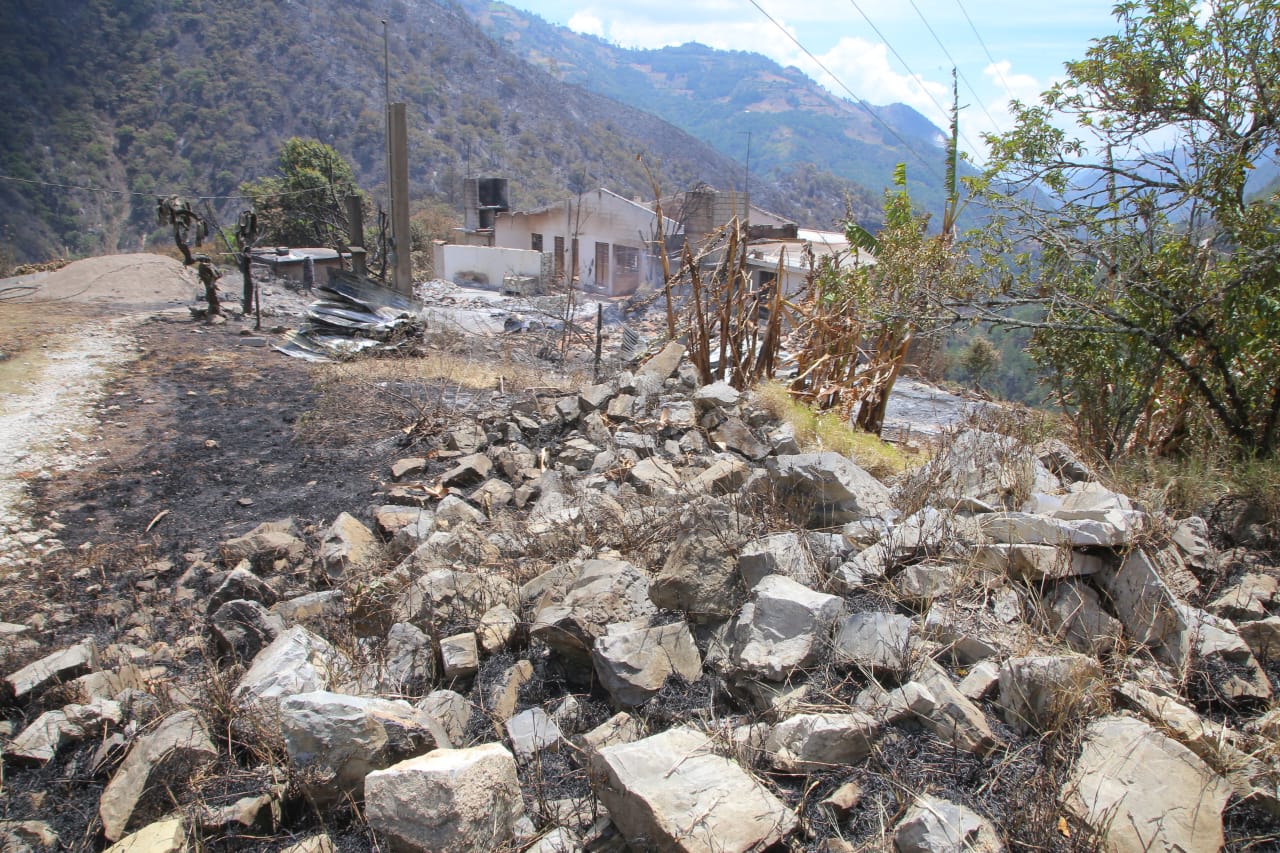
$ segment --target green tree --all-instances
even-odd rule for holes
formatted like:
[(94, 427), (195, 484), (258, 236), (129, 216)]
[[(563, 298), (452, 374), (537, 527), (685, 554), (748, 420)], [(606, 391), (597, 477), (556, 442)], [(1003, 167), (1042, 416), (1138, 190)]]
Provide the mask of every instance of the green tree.
[(1220, 0), (1206, 4), (1180, 0), (1121, 2), (1115, 10), (1120, 32), (1094, 41), (1083, 60), (1066, 63), (1066, 79), (1043, 94), (1039, 105), (1014, 104), (1015, 128), (990, 140), (992, 157), (981, 186), (1001, 212), (1006, 235), (1026, 249), (1006, 271), (998, 293), (1004, 304), (1039, 301), (1048, 309), (1033, 338), (1033, 355), (1054, 372), (1053, 388), (1076, 420), (1082, 436), (1108, 456), (1139, 447), (1171, 451), (1189, 436), (1220, 431), (1248, 454), (1270, 455), (1276, 450), (1280, 408), (1280, 213), (1271, 199), (1245, 200), (1245, 175), (1261, 158), (1274, 156), (1280, 140), (1280, 5), (1274, 0)]
[(975, 388), (981, 388), (985, 380), (1000, 367), (1002, 359), (1002, 353), (989, 338), (979, 335), (972, 338), (961, 354), (960, 365), (972, 382)]
[(292, 137), (283, 144), (278, 157), (278, 175), (243, 184), (241, 191), (252, 200), (257, 213), (259, 227), (267, 242), (293, 246), (308, 245), (337, 247), (347, 242), (345, 199), (350, 194), (360, 195), (351, 167), (332, 147), (313, 139)]
[[(953, 78), (953, 103), (945, 163), (946, 197), (938, 233), (929, 233), (929, 215), (916, 213), (908, 191), (905, 164), (898, 164), (893, 177), (894, 188), (884, 195), (884, 225), (876, 236), (851, 220), (845, 226), (850, 245), (873, 256), (875, 264), (859, 265), (847, 270), (828, 270), (818, 280), (820, 295), (816, 303), (817, 310), (851, 315), (838, 325), (848, 331), (835, 349), (843, 352), (834, 359), (830, 343), (823, 342), (801, 355), (801, 383), (810, 382), (809, 362), (829, 364), (836, 372), (824, 368), (812, 374), (813, 387), (843, 386), (838, 395), (859, 428), (878, 435), (882, 430), (890, 393), (904, 365), (915, 338), (938, 331), (933, 308), (939, 301), (950, 304), (967, 298), (974, 284), (973, 268), (966, 260), (967, 249), (957, 238), (956, 222), (963, 207), (958, 178), (959, 157), (958, 143), (959, 97)], [(818, 328), (832, 328), (829, 317), (819, 317)], [(820, 389), (819, 398), (830, 393)]]

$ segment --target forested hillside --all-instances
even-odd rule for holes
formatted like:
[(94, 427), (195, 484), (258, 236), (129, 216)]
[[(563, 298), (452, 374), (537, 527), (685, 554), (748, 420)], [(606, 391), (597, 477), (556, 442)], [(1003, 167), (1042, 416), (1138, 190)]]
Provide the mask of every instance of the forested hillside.
[[(320, 138), (352, 162), (362, 187), (376, 190), (383, 181), (383, 3), (368, 1), (223, 0), (2, 0), (6, 37), (0, 44), (0, 175), (0, 245), (13, 261), (139, 248), (153, 231), (156, 195), (214, 196), (219, 216), (229, 219), (245, 203), (236, 197), (241, 183), (271, 173), (281, 140), (296, 135)], [(661, 120), (563, 82), (501, 48), (455, 5), (429, 0), (397, 0), (389, 6), (390, 98), (409, 103), (411, 188), (415, 198), (458, 203), (461, 180), (467, 173), (507, 175), (518, 207), (550, 202), (577, 186), (604, 186), (630, 197), (652, 194), (639, 154), (653, 167), (666, 191), (705, 181), (724, 188), (740, 188), (744, 167)], [(756, 202), (809, 224), (828, 225), (844, 211), (849, 185), (812, 167), (777, 180), (752, 182)]]
[[(488, 32), (522, 57), (564, 80), (656, 114), (728, 155), (744, 159), (749, 135), (752, 172), (760, 180), (793, 180), (800, 168), (855, 184), (853, 211), (860, 223), (879, 223), (881, 192), (890, 186), (895, 164), (907, 162), (912, 195), (924, 210), (940, 211), (943, 201), (942, 132), (914, 109), (902, 104), (879, 106), (835, 96), (793, 67), (784, 68), (757, 53), (715, 50), (697, 43), (652, 50), (630, 50), (552, 25), (537, 16), (491, 0), (459, 0)], [(877, 93), (867, 91), (858, 95), (873, 102)]]

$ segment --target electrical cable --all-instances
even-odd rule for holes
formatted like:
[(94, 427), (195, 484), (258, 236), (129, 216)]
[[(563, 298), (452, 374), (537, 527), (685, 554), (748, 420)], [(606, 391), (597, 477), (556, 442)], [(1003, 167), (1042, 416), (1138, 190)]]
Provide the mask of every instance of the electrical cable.
[(992, 66), (995, 70), (1010, 99), (1017, 99), (1012, 89), (1004, 75), (1002, 67), (996, 61), (978, 31), (975, 25), (964, 6), (961, 0), (956, 0), (957, 4), (982, 48)]
[(909, 0), (910, 4), (953, 67), (961, 80), (973, 96), (978, 105), (992, 124), (993, 129), (998, 129), (998, 123), (987, 109), (981, 97), (949, 52), (914, 0)]
[(837, 76), (831, 71), (810, 51), (755, 0), (748, 1), (806, 55), (813, 62), (850, 96), (853, 101), (865, 111), (912, 154), (935, 178), (942, 179), (942, 177), (932, 165), (919, 153), (890, 125), (872, 109), (862, 98), (857, 95)]
[[(194, 202), (220, 200), (254, 200), (253, 196), (237, 195), (193, 195), (177, 192), (141, 192), (85, 186), (32, 179), (0, 174), (0, 180), (54, 188), (76, 190), (106, 194), (152, 198), (162, 198), (174, 196), (190, 197)], [(325, 188), (316, 188), (265, 194), (259, 198), (282, 198), (319, 191)]]
[[(912, 69), (903, 57), (863, 10), (856, 0), (849, 0), (850, 4), (854, 7), (884, 44), (893, 54), (917, 83), (921, 90), (944, 116), (950, 114), (949, 110), (944, 108), (926, 87), (924, 79)], [(976, 152), (982, 149), (975, 145), (965, 134), (961, 133), (961, 138), (969, 145), (970, 149)]]

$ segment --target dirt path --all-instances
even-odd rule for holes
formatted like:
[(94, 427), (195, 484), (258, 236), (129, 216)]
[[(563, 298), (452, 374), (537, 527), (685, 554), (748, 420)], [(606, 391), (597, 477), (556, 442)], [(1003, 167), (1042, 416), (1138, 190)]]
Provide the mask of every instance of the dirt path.
[(194, 282), (178, 262), (158, 255), (119, 255), (78, 261), (54, 272), (39, 273), (0, 282), (8, 297), (0, 305), (0, 476), (0, 565), (24, 565), (29, 557), (42, 553), (55, 531), (35, 523), (24, 497), (25, 485), (74, 468), (97, 452), (98, 427), (89, 410), (102, 394), (105, 383), (138, 355), (131, 333), (140, 321), (158, 311), (178, 309), (192, 297)]

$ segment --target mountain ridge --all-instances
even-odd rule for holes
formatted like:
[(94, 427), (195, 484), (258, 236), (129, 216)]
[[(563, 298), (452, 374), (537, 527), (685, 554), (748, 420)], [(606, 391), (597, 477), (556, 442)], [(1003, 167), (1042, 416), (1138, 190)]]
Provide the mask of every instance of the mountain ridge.
[(806, 163), (857, 184), (878, 201), (880, 194), (891, 186), (894, 166), (906, 161), (912, 195), (923, 210), (940, 210), (944, 198), (942, 141), (946, 135), (919, 112), (904, 104), (877, 105), (838, 97), (793, 66), (784, 67), (756, 52), (718, 50), (696, 43), (653, 49), (621, 48), (594, 36), (574, 32), (505, 3), (486, 0), (457, 0), (486, 32), (535, 65), (563, 79), (658, 115), (725, 154), (743, 161), (750, 133), (752, 174), (767, 179)]
[[(388, 18), (391, 98), (409, 104), (411, 192), (415, 199), (441, 200), (461, 209), (461, 180), (470, 173), (508, 176), (515, 206), (541, 205), (565, 197), (573, 186), (603, 186), (632, 198), (653, 195), (646, 164), (667, 193), (703, 182), (737, 190), (745, 166), (657, 117), (561, 81), (510, 53), (484, 33), (459, 6), (444, 0), (395, 0), (388, 11), (373, 0), (295, 2), (216, 3), (211, 0), (110, 0), (86, 5), (73, 0), (0, 0), (0, 8), (14, 35), (0, 46), (0, 103), (7, 117), (0, 134), (0, 207), (0, 245), (15, 262), (137, 249), (167, 239), (153, 217), (157, 195), (207, 196), (218, 221), (231, 222), (243, 204), (240, 185), (273, 172), (279, 144), (292, 135), (319, 138), (350, 161), (362, 188), (378, 192), (384, 175), (382, 24)], [(852, 197), (858, 216), (874, 216), (880, 199), (811, 166), (751, 183), (758, 204), (807, 224), (831, 227)]]

